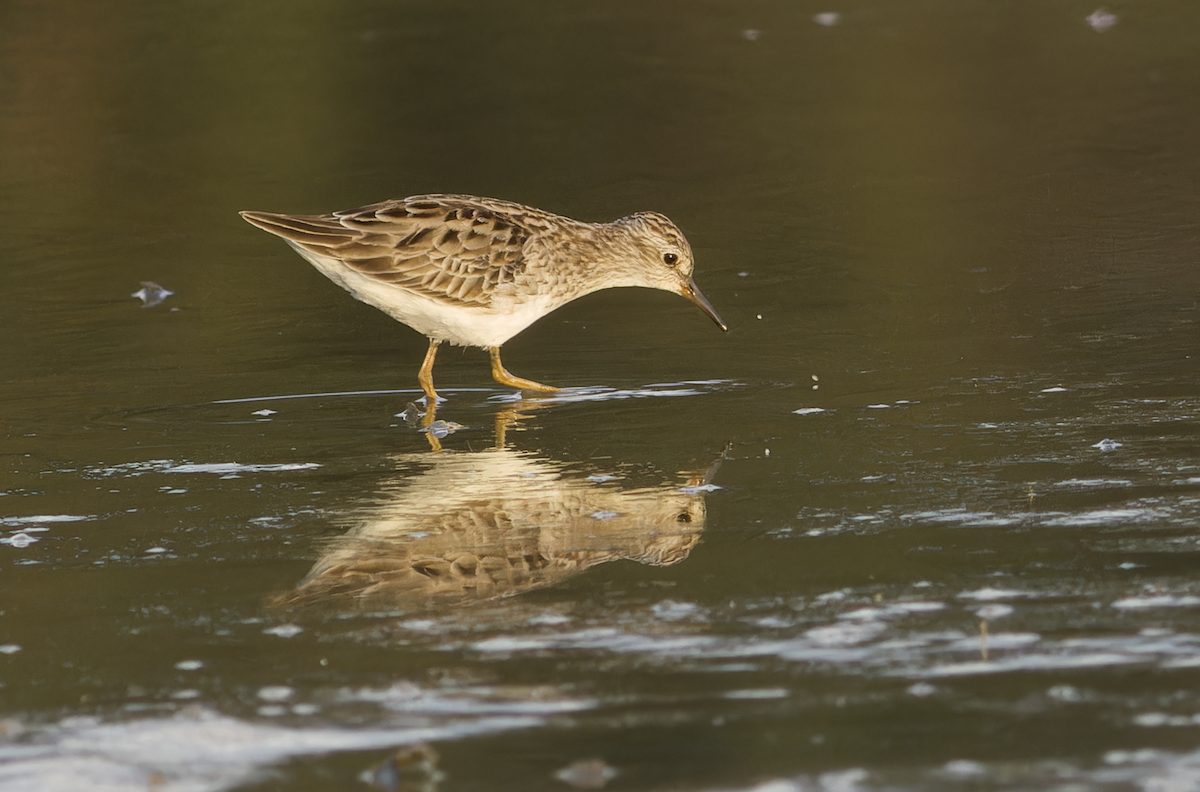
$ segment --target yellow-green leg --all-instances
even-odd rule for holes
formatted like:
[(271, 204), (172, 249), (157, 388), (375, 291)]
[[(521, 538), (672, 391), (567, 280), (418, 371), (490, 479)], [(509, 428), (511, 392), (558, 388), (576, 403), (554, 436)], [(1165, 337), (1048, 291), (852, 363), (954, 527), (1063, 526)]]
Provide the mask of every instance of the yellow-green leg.
[(493, 379), (499, 383), (524, 390), (551, 393), (561, 392), (561, 389), (514, 376), (505, 369), (501, 361), (499, 347), (489, 347)]
[(431, 339), (425, 358), (418, 374), (418, 380), (427, 398), (427, 406), (436, 407), (437, 395), (433, 385), (432, 370), (440, 341)]

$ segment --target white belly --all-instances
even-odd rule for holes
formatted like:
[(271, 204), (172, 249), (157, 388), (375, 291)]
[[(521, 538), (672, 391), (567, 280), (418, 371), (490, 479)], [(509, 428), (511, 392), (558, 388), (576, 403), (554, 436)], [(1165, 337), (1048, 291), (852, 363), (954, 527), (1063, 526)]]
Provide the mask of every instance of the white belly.
[(335, 259), (318, 255), (293, 244), (294, 248), (317, 269), (351, 293), (354, 297), (383, 311), (396, 320), (433, 339), (461, 346), (488, 347), (500, 345), (558, 306), (545, 296), (533, 295), (518, 302), (513, 300), (497, 300), (498, 306), (486, 308), (445, 303), (398, 286), (376, 280), (357, 272)]

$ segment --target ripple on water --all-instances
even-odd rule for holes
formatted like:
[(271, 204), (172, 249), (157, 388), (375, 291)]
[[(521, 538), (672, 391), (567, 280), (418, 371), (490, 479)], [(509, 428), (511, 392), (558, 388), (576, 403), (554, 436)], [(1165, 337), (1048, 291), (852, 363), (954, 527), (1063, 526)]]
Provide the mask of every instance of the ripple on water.
[(1065, 759), (1037, 761), (982, 761), (963, 757), (933, 765), (873, 766), (870, 770), (850, 768), (820, 774), (771, 779), (746, 785), (701, 788), (701, 792), (881, 792), (885, 790), (918, 789), (936, 792), (961, 790), (966, 785), (1004, 792), (1022, 790), (1089, 790), (1121, 792), (1132, 789), (1149, 790), (1194, 790), (1200, 787), (1200, 751), (1188, 753), (1139, 748), (1107, 750), (1099, 762), (1084, 763)]
[(337, 728), (324, 723), (290, 726), (241, 720), (195, 705), (186, 705), (180, 712), (166, 717), (146, 717), (123, 721), (107, 721), (92, 717), (74, 717), (23, 733), (20, 740), (0, 743), (0, 788), (59, 792), (86, 790), (160, 789), (164, 792), (229, 789), (251, 782), (265, 769), (296, 757), (336, 752), (391, 748), (428, 741), (458, 739), (483, 733), (534, 726), (542, 721), (536, 716), (501, 715), (443, 719), (439, 722), (383, 724), (367, 728)]

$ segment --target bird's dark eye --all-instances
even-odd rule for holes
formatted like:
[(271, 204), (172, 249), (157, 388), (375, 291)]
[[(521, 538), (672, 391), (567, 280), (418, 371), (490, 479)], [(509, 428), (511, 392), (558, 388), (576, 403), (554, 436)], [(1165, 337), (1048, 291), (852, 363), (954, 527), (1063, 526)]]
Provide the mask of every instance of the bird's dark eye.
[(663, 262), (669, 266), (673, 266), (677, 264), (679, 260), (678, 254), (668, 252), (663, 254)]

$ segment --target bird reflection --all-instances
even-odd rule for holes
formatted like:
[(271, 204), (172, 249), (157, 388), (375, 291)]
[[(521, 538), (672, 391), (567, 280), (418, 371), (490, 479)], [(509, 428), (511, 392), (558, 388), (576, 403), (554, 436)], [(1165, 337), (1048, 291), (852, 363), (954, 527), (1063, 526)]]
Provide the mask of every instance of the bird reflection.
[(443, 451), (395, 458), (399, 467), (420, 466), (420, 471), (386, 484), (373, 503), (363, 508), (348, 533), (332, 541), (306, 578), (294, 590), (276, 598), (274, 605), (291, 606), (323, 604), (369, 609), (404, 609), (490, 600), (555, 585), (595, 565), (625, 559), (655, 566), (668, 566), (684, 560), (698, 541), (706, 519), (704, 495), (719, 463), (693, 475), (681, 474), (680, 484), (632, 489), (566, 469), (564, 465), (502, 447), (482, 452)]

